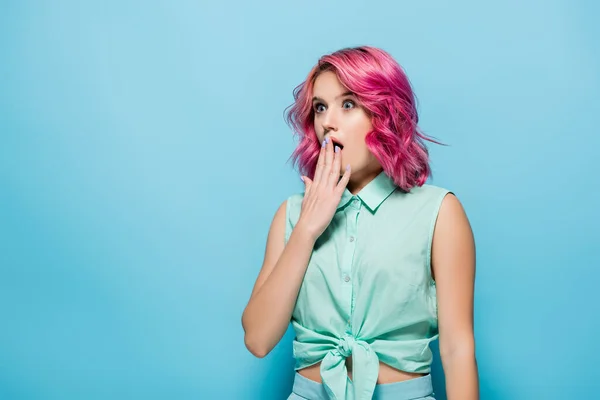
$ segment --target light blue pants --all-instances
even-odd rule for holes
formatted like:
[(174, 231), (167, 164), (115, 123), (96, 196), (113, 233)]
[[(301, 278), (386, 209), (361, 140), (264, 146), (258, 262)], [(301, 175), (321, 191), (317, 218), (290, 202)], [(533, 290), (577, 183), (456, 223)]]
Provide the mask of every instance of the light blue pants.
[[(394, 383), (382, 384), (377, 384), (374, 392), (373, 399), (382, 400), (435, 400), (433, 390), (431, 375), (429, 374), (424, 376)], [(296, 372), (294, 380), (292, 392), (287, 400), (328, 400), (326, 392), (322, 384), (311, 380), (303, 376)]]

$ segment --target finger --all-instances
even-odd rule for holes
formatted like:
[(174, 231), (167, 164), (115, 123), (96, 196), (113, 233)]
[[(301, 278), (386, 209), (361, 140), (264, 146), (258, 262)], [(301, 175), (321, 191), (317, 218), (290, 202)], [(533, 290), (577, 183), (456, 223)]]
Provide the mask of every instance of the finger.
[(334, 146), (333, 164), (329, 175), (328, 184), (329, 188), (334, 188), (338, 182), (340, 178), (341, 162), (342, 155), (341, 150), (338, 146)]
[(314, 176), (313, 178), (313, 182), (320, 182), (322, 176), (324, 163), (325, 161), (325, 151), (326, 149), (323, 140), (321, 147), (318, 158)]
[(351, 173), (351, 169), (349, 163), (346, 167), (345, 171), (341, 178), (336, 187), (336, 190), (340, 197), (342, 195), (349, 181)]
[(329, 175), (331, 172), (333, 161), (333, 144), (331, 139), (327, 139), (326, 149), (325, 154), (325, 161), (321, 178), (321, 183), (327, 185), (329, 180)]

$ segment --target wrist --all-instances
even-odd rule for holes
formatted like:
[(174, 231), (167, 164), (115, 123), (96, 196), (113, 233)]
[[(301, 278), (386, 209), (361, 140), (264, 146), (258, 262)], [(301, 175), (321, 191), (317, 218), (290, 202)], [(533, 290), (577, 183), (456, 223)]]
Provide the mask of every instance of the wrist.
[(320, 235), (319, 233), (309, 227), (309, 225), (305, 223), (301, 218), (296, 224), (292, 232), (301, 237), (302, 239), (314, 244)]

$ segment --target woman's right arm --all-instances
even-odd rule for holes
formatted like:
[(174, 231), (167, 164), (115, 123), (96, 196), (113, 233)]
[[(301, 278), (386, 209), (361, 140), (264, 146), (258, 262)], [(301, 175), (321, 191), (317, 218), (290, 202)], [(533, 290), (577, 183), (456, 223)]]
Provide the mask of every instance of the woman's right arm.
[(290, 236), (288, 243), (284, 246), (286, 201), (279, 208), (274, 216), (268, 236), (263, 266), (258, 276), (248, 303), (242, 317), (242, 323), (245, 333), (245, 345), (252, 354), (261, 358), (267, 355), (275, 346), (283, 336), (289, 324), (302, 281), (311, 255), (315, 240), (311, 234), (300, 226), (296, 226)]
[(275, 214), (268, 235), (263, 264), (242, 317), (245, 345), (252, 354), (258, 357), (264, 357), (273, 349), (283, 336), (290, 322), (300, 288), (316, 241), (329, 224), (335, 213), (337, 206), (350, 177), (350, 171), (348, 167), (340, 180), (341, 160), (341, 151), (334, 152), (331, 140), (320, 151), (313, 181), (304, 176), (305, 190), (300, 215), (287, 243), (284, 245), (286, 220), (286, 201), (282, 203)]

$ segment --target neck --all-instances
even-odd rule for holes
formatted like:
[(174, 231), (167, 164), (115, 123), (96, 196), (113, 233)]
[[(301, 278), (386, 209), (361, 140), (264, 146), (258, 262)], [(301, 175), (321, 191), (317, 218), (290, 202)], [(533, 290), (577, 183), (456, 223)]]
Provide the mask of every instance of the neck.
[(379, 169), (368, 171), (360, 171), (352, 174), (347, 186), (348, 189), (352, 195), (356, 195), (370, 182), (382, 172), (382, 168), (377, 168)]

